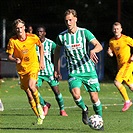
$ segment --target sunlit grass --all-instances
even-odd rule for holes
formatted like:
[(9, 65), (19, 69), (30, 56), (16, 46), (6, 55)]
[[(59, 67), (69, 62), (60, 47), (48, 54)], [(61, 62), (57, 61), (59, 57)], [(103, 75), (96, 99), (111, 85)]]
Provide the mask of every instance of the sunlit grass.
[[(41, 125), (33, 125), (32, 123), (36, 121), (36, 117), (32, 111), (28, 102), (25, 92), (21, 90), (18, 84), (19, 79), (13, 79), (9, 78), (11, 79), (4, 79), (4, 82), (1, 82), (0, 89), (0, 96), (4, 105), (5, 110), (2, 112), (0, 112), (0, 133), (11, 133), (9, 132), (18, 133), (18, 132), (25, 133), (43, 133), (41, 132), (50, 133), (89, 133), (87, 132), (92, 133), (98, 132), (91, 129), (87, 126), (82, 123), (81, 113), (82, 113), (80, 109), (76, 106), (70, 93), (68, 87), (67, 81), (61, 81), (59, 87), (64, 99), (65, 105), (65, 109), (67, 112), (69, 116), (67, 117), (61, 117), (59, 114), (59, 110), (58, 105), (55, 99), (55, 97), (48, 84), (44, 82), (43, 86), (39, 90), (45, 100), (51, 103), (51, 107), (48, 114), (44, 120), (44, 123)], [(104, 133), (132, 133), (133, 131), (133, 107), (132, 107), (126, 112), (121, 112), (121, 111), (123, 104), (123, 100), (121, 96), (116, 88), (113, 84), (114, 83), (101, 83), (100, 86), (101, 86), (101, 90), (99, 94), (99, 97), (102, 103), (103, 107), (103, 113), (104, 125), (105, 129)], [(91, 102), (90, 101), (90, 97), (83, 87), (82, 87), (81, 91), (82, 97), (83, 97), (86, 104), (89, 108), (89, 116), (93, 114), (95, 114), (94, 113)], [(127, 89), (130, 98), (132, 98), (132, 93)]]

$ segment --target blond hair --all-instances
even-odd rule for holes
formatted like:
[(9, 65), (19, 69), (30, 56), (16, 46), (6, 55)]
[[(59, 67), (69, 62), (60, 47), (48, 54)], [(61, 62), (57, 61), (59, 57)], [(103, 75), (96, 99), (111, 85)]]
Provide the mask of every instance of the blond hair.
[(70, 9), (66, 10), (66, 12), (64, 13), (64, 17), (65, 17), (70, 14), (73, 13), (71, 14), (75, 17), (77, 17), (77, 13), (76, 10), (72, 9)]
[(112, 25), (115, 26), (121, 25), (119, 26), (123, 27), (122, 26), (120, 22), (116, 22)]
[(14, 29), (19, 23), (21, 23), (25, 25), (25, 22), (24, 21), (20, 19), (16, 19), (16, 21), (15, 19), (12, 25)]

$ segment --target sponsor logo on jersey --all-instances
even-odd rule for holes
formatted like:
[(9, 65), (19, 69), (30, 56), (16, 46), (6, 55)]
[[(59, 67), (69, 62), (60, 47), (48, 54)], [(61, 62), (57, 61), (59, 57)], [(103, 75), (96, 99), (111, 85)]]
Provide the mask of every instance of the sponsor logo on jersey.
[(23, 55), (24, 54), (27, 54), (28, 53), (28, 49), (26, 49), (22, 50)]
[(82, 47), (80, 43), (76, 43), (78, 44), (70, 44), (65, 47), (70, 50), (82, 49)]
[(120, 50), (120, 47), (116, 47), (115, 50), (118, 51)]

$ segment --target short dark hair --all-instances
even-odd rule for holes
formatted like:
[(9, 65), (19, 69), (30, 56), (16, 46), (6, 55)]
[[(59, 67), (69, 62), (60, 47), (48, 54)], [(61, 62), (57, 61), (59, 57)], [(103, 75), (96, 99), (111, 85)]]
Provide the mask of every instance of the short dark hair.
[(46, 27), (44, 25), (40, 25), (37, 27), (37, 31), (39, 28), (43, 28), (46, 33)]

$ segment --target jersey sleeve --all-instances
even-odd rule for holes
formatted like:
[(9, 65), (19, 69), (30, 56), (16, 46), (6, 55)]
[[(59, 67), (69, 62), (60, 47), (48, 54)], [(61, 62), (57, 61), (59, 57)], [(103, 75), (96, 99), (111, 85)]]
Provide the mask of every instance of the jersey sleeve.
[(133, 54), (133, 39), (130, 37), (128, 37), (128, 44), (130, 47), (130, 53)]
[(7, 45), (7, 48), (6, 53), (7, 53), (11, 55), (14, 53), (14, 44), (12, 40), (13, 39), (10, 39)]
[(54, 42), (52, 42), (52, 52), (54, 55), (54, 51), (56, 47), (56, 43)]
[(62, 37), (61, 35), (58, 35), (56, 39), (56, 44), (60, 46), (64, 45), (61, 43)]
[(39, 50), (39, 48), (36, 44), (36, 51), (38, 57), (40, 55)]
[(113, 53), (114, 50), (112, 46), (113, 42), (112, 43), (113, 39), (112, 37), (109, 41), (109, 46)]
[(133, 39), (132, 38), (128, 36), (127, 39), (127, 44), (132, 47), (133, 47)]
[(85, 35), (87, 39), (87, 41), (91, 42), (94, 38), (95, 40), (95, 37), (89, 30), (85, 29), (84, 33), (85, 31)]
[(40, 46), (42, 44), (38, 36), (36, 34), (35, 37), (36, 43), (34, 43), (38, 46)]

